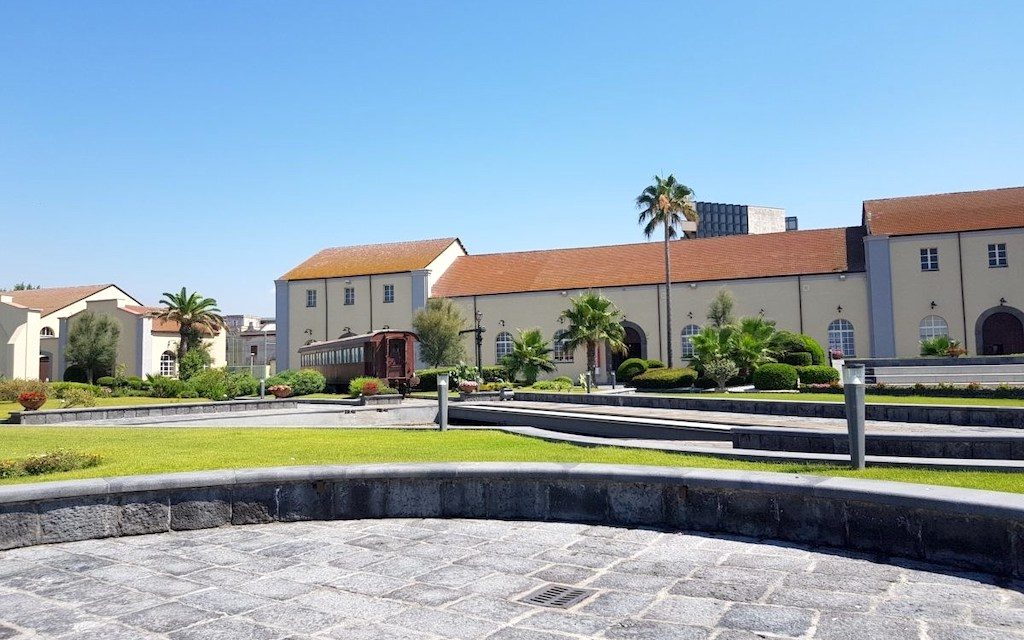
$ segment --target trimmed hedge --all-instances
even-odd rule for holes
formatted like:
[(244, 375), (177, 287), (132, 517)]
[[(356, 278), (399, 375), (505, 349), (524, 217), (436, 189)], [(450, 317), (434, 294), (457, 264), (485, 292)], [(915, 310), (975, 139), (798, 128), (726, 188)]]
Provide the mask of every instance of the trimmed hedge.
[(769, 363), (761, 366), (753, 373), (753, 382), (756, 389), (761, 390), (786, 390), (797, 388), (798, 374), (796, 368), (791, 365), (783, 363)]
[(509, 376), (506, 368), (501, 365), (486, 365), (481, 368), (480, 375), (484, 382), (503, 382), (509, 380)]
[(648, 369), (661, 368), (665, 368), (666, 364), (660, 360), (654, 359), (648, 359), (647, 361)]
[(827, 384), (838, 381), (840, 377), (839, 371), (833, 367), (825, 365), (810, 365), (797, 367), (798, 376), (801, 384)]
[(647, 371), (650, 367), (648, 361), (640, 358), (630, 358), (623, 361), (616, 370), (616, 378), (619, 382), (628, 383), (637, 376)]
[(690, 368), (655, 368), (647, 371), (633, 378), (632, 383), (638, 389), (668, 389), (692, 387), (697, 379), (697, 372)]
[[(963, 386), (955, 386), (946, 384), (930, 385), (919, 384), (905, 387), (895, 387), (882, 384), (866, 386), (866, 394), (873, 395), (898, 397), (917, 396), (951, 398), (1013, 399), (1024, 400), (1024, 386), (1013, 386), (1003, 385), (992, 388), (984, 388), (973, 385)], [(826, 385), (811, 387), (801, 387), (801, 393), (832, 393), (841, 395), (845, 392), (841, 385), (830, 386)]]
[(554, 380), (541, 380), (534, 383), (530, 388), (535, 390), (550, 391), (570, 391), (574, 385), (570, 382), (558, 379)]
[(453, 367), (445, 367), (441, 368), (434, 368), (419, 370), (414, 373), (421, 379), (417, 389), (425, 391), (437, 391), (437, 378), (439, 374), (446, 373), (450, 374), (456, 369)]
[(798, 367), (807, 367), (813, 365), (813, 361), (812, 354), (809, 352), (800, 351), (802, 352), (792, 352), (785, 355), (782, 360), (785, 364), (789, 364)]
[(291, 387), (294, 395), (307, 395), (324, 391), (326, 384), (326, 379), (321, 373), (313, 369), (302, 369), (297, 371), (293, 370), (287, 370), (279, 372), (266, 381), (266, 386), (281, 384)]

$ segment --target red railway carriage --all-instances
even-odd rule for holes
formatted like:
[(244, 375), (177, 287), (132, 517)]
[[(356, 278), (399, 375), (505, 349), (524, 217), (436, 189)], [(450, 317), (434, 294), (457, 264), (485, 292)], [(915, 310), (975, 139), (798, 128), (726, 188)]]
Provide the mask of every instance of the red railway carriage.
[(415, 344), (418, 338), (414, 332), (385, 330), (366, 334), (345, 336), (330, 341), (314, 342), (299, 348), (301, 368), (315, 369), (325, 376), (329, 388), (345, 391), (351, 379), (362, 376), (370, 376), (386, 380), (388, 385), (405, 392), (409, 387), (409, 380), (414, 375), (415, 363)]

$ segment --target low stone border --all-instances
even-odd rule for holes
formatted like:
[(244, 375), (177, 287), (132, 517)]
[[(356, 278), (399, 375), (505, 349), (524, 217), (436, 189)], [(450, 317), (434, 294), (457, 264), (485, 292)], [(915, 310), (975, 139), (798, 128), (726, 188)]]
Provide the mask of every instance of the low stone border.
[[(845, 419), (845, 408), (840, 395), (835, 403), (793, 400), (774, 400), (702, 397), (698, 394), (677, 397), (645, 395), (544, 393), (517, 391), (515, 399), (524, 401), (692, 410)], [(971, 426), (982, 426), (1024, 429), (1024, 408), (950, 405), (869, 404), (865, 407), (867, 420)]]
[(462, 463), (450, 464), (295, 467), (112, 478), (0, 487), (0, 549), (95, 538), (283, 521), (401, 517), (445, 517), (565, 521), (737, 534), (915, 558), (1008, 576), (1024, 577), (1024, 495), (840, 478), (695, 469), (593, 465)]
[[(1024, 434), (1001, 435), (990, 433), (966, 434), (926, 434), (872, 433), (866, 435), (866, 453), (870, 455), (898, 457), (1010, 460), (1024, 460)], [(801, 429), (785, 429), (762, 427), (735, 427), (731, 429), (733, 447), (739, 449), (835, 454), (849, 454), (849, 436), (844, 433), (815, 432)]]
[(63, 422), (76, 421), (115, 420), (130, 418), (143, 418), (176, 415), (222, 413), (276, 409), (294, 409), (297, 401), (290, 399), (267, 400), (239, 400), (218, 402), (153, 404), (118, 407), (102, 407), (61, 409), (30, 411), (16, 411), (11, 413), (10, 423), (26, 425), (58, 424)]

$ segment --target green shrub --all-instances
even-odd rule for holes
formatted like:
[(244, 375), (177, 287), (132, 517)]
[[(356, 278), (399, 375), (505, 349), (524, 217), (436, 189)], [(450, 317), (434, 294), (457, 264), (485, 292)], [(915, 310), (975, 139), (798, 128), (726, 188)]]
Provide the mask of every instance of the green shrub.
[(573, 385), (571, 381), (567, 382), (563, 380), (541, 380), (534, 383), (530, 388), (535, 390), (548, 391), (568, 391), (572, 389)]
[(492, 382), (481, 384), (479, 390), (482, 391), (499, 391), (505, 389), (513, 389), (511, 383), (507, 382)]
[(628, 358), (621, 363), (616, 370), (616, 379), (620, 382), (625, 383), (629, 383), (637, 376), (647, 371), (650, 366), (646, 360), (639, 358)]
[(112, 388), (117, 386), (116, 379), (112, 376), (102, 376), (96, 379), (96, 385), (103, 386)]
[(188, 387), (192, 389), (198, 396), (217, 401), (227, 400), (231, 397), (229, 393), (228, 375), (225, 369), (206, 369), (192, 376), (187, 382)]
[(259, 389), (259, 380), (246, 370), (242, 370), (229, 373), (228, 376), (229, 394), (232, 397), (247, 396), (252, 396), (257, 394)]
[(567, 376), (559, 376), (552, 379), (552, 381), (570, 385), (571, 387), (574, 383), (573, 380)]
[(96, 404), (96, 396), (90, 391), (82, 389), (72, 388), (64, 391), (63, 402), (63, 408), (82, 407), (94, 407)]
[(96, 454), (89, 454), (61, 449), (39, 455), (18, 459), (0, 461), (0, 478), (7, 478), (31, 475), (40, 475), (68, 471), (96, 466), (101, 463), (101, 457)]
[(130, 376), (126, 378), (128, 387), (135, 390), (148, 390), (151, 388), (148, 381), (136, 376)]
[(481, 368), (480, 374), (484, 382), (503, 382), (509, 379), (508, 373), (505, 367), (501, 365), (488, 365)]
[(782, 359), (785, 364), (789, 364), (798, 367), (803, 367), (812, 366), (813, 362), (813, 358), (810, 352), (801, 351), (799, 352), (793, 352), (785, 354)]
[(798, 376), (801, 384), (828, 384), (839, 381), (840, 376), (839, 371), (833, 367), (825, 365), (812, 365), (797, 367)]
[(313, 369), (303, 369), (298, 371), (292, 370), (281, 371), (266, 381), (266, 386), (271, 386), (277, 384), (283, 384), (291, 387), (294, 395), (306, 395), (322, 392), (326, 386), (326, 379), (322, 374)]
[(638, 389), (668, 389), (692, 387), (697, 378), (697, 372), (690, 368), (654, 368), (647, 371), (633, 378), (632, 383)]
[(159, 398), (170, 398), (179, 397), (186, 387), (185, 383), (177, 379), (163, 376), (150, 377), (151, 396)]
[(91, 392), (94, 396), (107, 395), (109, 392), (102, 387), (95, 385), (90, 385), (86, 383), (66, 382), (56, 382), (50, 383), (51, 395), (56, 398), (64, 399), (66, 393), (70, 390), (81, 390)]
[(778, 330), (772, 338), (772, 345), (782, 356), (784, 361), (787, 354), (799, 352), (806, 352), (811, 354), (811, 360), (809, 364), (816, 365), (827, 364), (825, 349), (813, 338), (805, 334), (799, 334), (784, 330)]
[(382, 388), (386, 387), (386, 383), (378, 378), (369, 376), (363, 376), (352, 379), (349, 383), (349, 394), (353, 396), (359, 396), (364, 394), (364, 388), (367, 383), (373, 383), (375, 386), (378, 394)]
[(761, 390), (782, 390), (795, 389), (797, 386), (798, 374), (796, 368), (791, 365), (783, 363), (769, 363), (760, 366), (753, 374), (753, 380), (755, 388)]
[(212, 358), (206, 348), (202, 346), (198, 346), (188, 350), (180, 360), (178, 364), (178, 378), (186, 382), (199, 373), (210, 366), (212, 362)]
[(739, 368), (735, 362), (728, 358), (723, 358), (719, 357), (711, 360), (704, 365), (705, 373), (710, 380), (714, 381), (714, 387), (722, 389), (728, 386), (730, 381), (738, 376), (739, 372)]
[(655, 359), (648, 359), (647, 362), (648, 369), (663, 368), (667, 367), (665, 363), (659, 360)]
[(8, 379), (4, 380), (0, 380), (0, 401), (5, 402), (16, 402), (19, 395), (23, 393), (36, 392), (49, 395), (46, 383), (38, 380), (16, 379)]
[(184, 386), (177, 396), (178, 398), (187, 399), (197, 399), (201, 397), (198, 392), (194, 389), (187, 386)]
[(443, 368), (433, 368), (416, 371), (416, 375), (420, 378), (419, 389), (425, 391), (437, 391), (437, 378), (439, 374), (447, 373), (450, 374), (454, 371), (454, 367), (445, 367)]
[(800, 334), (799, 336), (804, 346), (804, 350), (812, 354), (812, 365), (827, 365), (828, 361), (825, 350), (813, 337), (805, 334)]

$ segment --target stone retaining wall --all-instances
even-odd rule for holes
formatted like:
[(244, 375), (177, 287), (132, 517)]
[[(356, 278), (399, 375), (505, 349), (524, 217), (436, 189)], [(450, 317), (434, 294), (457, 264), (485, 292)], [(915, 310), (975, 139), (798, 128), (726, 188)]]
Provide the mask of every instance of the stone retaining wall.
[[(867, 434), (866, 439), (866, 454), (871, 455), (898, 457), (1018, 460), (1024, 460), (1024, 435), (1001, 436), (984, 433), (967, 435), (945, 434), (932, 435), (922, 434)], [(772, 451), (782, 451), (849, 455), (849, 438), (848, 434), (812, 432), (805, 430), (783, 430), (775, 428), (736, 427), (731, 430), (733, 448)]]
[(16, 424), (31, 425), (54, 424), (72, 421), (116, 420), (130, 418), (141, 418), (178, 415), (224, 413), (244, 411), (292, 409), (296, 408), (296, 401), (289, 399), (266, 400), (241, 400), (218, 402), (194, 403), (177, 403), (138, 405), (123, 407), (101, 407), (12, 412), (10, 422)]
[(464, 463), (460, 464), (296, 467), (115, 478), (0, 487), (0, 549), (93, 538), (282, 521), (400, 517), (445, 517), (565, 521), (737, 534), (915, 558), (1009, 576), (1024, 577), (1024, 495), (836, 478), (711, 470), (595, 465)]
[[(674, 396), (547, 393), (517, 391), (514, 399), (525, 401), (693, 410), (845, 419), (845, 408), (840, 395), (835, 403), (793, 400), (773, 400), (702, 397), (698, 394)], [(1024, 408), (940, 405), (886, 404), (867, 404), (866, 409), (866, 420), (999, 427), (1024, 429)]]

